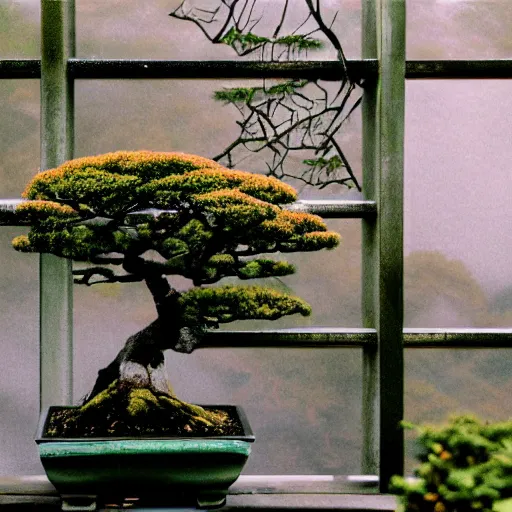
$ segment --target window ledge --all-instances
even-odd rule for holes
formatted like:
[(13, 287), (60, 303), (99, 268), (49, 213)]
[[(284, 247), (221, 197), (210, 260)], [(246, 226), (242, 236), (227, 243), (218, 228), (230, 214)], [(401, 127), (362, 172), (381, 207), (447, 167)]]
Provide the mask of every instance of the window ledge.
[[(324, 511), (335, 510), (355, 512), (377, 512), (382, 511), (391, 512), (396, 510), (396, 497), (388, 495), (333, 494), (254, 494), (250, 495), (228, 495), (226, 506), (220, 509), (224, 512), (240, 510), (297, 510), (306, 511), (320, 510)], [(16, 495), (0, 495), (0, 506), (3, 512), (13, 511), (52, 512), (60, 511), (60, 499), (56, 496)], [(127, 510), (120, 508), (108, 508), (104, 511)], [(182, 508), (178, 509), (169, 508), (168, 510), (195, 510)], [(165, 508), (152, 509), (164, 512)], [(138, 510), (135, 506), (131, 510)]]
[[(379, 511), (396, 511), (396, 499), (393, 495), (371, 494), (362, 494), (366, 488), (370, 493), (374, 491), (373, 479), (361, 477), (333, 477), (332, 485), (323, 485), (313, 477), (277, 476), (264, 477), (247, 475), (241, 477), (232, 487), (223, 511), (248, 510), (335, 510), (368, 512)], [(29, 509), (34, 512), (51, 512), (60, 510), (60, 499), (52, 485), (45, 476), (19, 476), (15, 477), (0, 477), (0, 507), (4, 510), (20, 511)], [(333, 491), (335, 484), (339, 489), (347, 490), (350, 494)], [(122, 510), (109, 508), (104, 510)], [(349, 485), (351, 480), (357, 480)], [(302, 477), (304, 482), (300, 483)]]

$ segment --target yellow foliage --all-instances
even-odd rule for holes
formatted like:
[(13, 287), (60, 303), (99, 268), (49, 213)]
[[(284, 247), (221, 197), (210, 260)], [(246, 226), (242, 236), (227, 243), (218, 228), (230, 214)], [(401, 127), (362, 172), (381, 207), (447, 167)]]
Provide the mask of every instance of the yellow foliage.
[(24, 235), (19, 235), (12, 240), (12, 245), (14, 249), (23, 252), (34, 252), (29, 240), (28, 236)]
[(50, 181), (61, 178), (67, 174), (88, 169), (93, 169), (122, 174), (132, 174), (142, 178), (156, 179), (174, 173), (179, 173), (209, 167), (222, 167), (217, 162), (203, 157), (177, 152), (157, 152), (141, 150), (142, 151), (120, 151), (94, 156), (89, 156), (71, 160), (54, 169), (44, 171), (36, 175), (26, 188), (23, 196), (30, 198), (32, 194), (32, 189), (35, 184), (42, 181)]
[(230, 190), (223, 190), (211, 192), (195, 196), (194, 203), (205, 211), (214, 215), (229, 228), (243, 228), (261, 223), (266, 219), (270, 219), (276, 217), (280, 211), (278, 207), (271, 204), (248, 195), (236, 189)]
[(281, 214), (282, 220), (290, 222), (296, 228), (296, 232), (303, 233), (313, 231), (324, 231), (327, 229), (325, 223), (321, 217), (317, 215), (300, 212), (295, 212), (287, 210), (283, 210)]
[(19, 216), (34, 214), (39, 218), (46, 216), (71, 217), (79, 215), (71, 206), (51, 201), (35, 200), (33, 201), (28, 201), (20, 203), (16, 208), (16, 212)]
[(254, 229), (254, 236), (257, 240), (260, 236), (266, 239), (274, 239), (283, 240), (291, 237), (294, 235), (303, 235), (310, 232), (325, 232), (327, 228), (323, 219), (316, 215), (299, 212), (293, 212), (286, 210), (280, 210), (275, 218), (263, 222)]
[(225, 169), (219, 166), (211, 168), (205, 168), (180, 174), (174, 174), (147, 184), (144, 188), (147, 192), (155, 194), (162, 201), (182, 200), (191, 195), (223, 190), (236, 189), (258, 199), (275, 204), (291, 203), (296, 200), (297, 196), (295, 189), (289, 185), (283, 183), (275, 178), (243, 171)]

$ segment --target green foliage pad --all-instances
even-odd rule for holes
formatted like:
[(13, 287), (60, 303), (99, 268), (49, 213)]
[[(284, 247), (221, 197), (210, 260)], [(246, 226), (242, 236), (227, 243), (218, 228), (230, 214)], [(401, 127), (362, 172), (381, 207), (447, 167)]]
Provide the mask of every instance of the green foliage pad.
[[(287, 276), (295, 271), (294, 265), (268, 257), (275, 253), (318, 250), (338, 246), (340, 236), (328, 231), (320, 216), (288, 211), (280, 205), (294, 202), (298, 196), (293, 188), (272, 177), (225, 168), (212, 160), (182, 153), (134, 152), (123, 151), (69, 161), (59, 167), (37, 174), (24, 191), (28, 201), (19, 206), (17, 215), (31, 224), (30, 232), (13, 240), (14, 249), (25, 252), (42, 252), (99, 265), (77, 273), (82, 276), (77, 282), (88, 285), (103, 282), (149, 281), (158, 309), (165, 300), (166, 286), (153, 284), (164, 276), (181, 276), (192, 280), (194, 288), (182, 294), (179, 304), (181, 325), (195, 327), (199, 324), (212, 325), (244, 319), (273, 319), (292, 314), (310, 315), (310, 307), (301, 299), (264, 287), (223, 286), (218, 288), (206, 287), (226, 277), (237, 277), (242, 280)], [(159, 255), (158, 259), (146, 257), (150, 251)], [(113, 272), (112, 266), (120, 266), (120, 272)]]

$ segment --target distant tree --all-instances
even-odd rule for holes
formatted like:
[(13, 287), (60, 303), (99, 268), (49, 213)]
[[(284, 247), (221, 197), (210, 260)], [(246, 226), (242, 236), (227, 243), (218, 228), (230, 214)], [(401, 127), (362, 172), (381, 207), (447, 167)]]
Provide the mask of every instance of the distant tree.
[(2, 42), (2, 58), (16, 58), (33, 56), (37, 56), (39, 52), (39, 48), (36, 37), (38, 29), (37, 25), (29, 21), (22, 10), (17, 3), (9, 3), (3, 2), (0, 6), (0, 39)]
[(448, 259), (445, 255), (437, 251), (418, 251), (410, 254), (405, 259), (405, 288), (406, 322), (407, 326), (413, 326), (417, 317), (436, 305), (441, 300), (452, 305), (455, 312), (463, 316), (466, 322), (470, 322), (474, 326), (487, 324), (488, 304), (486, 295), (479, 284), (462, 261)]

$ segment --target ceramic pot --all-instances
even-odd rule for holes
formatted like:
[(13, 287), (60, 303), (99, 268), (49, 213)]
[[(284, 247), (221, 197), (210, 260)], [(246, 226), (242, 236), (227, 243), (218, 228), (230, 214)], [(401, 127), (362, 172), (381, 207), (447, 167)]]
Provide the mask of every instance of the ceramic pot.
[(229, 487), (239, 476), (249, 456), (254, 436), (242, 408), (235, 406), (208, 406), (238, 415), (244, 431), (240, 436), (197, 437), (81, 438), (57, 438), (43, 436), (50, 412), (63, 407), (51, 407), (41, 415), (36, 441), (38, 445), (41, 461), (49, 479), (70, 508), (76, 507), (77, 500), (87, 508), (95, 507), (98, 498), (125, 498), (158, 497), (161, 501), (170, 503), (194, 500), (202, 507), (222, 506)]

